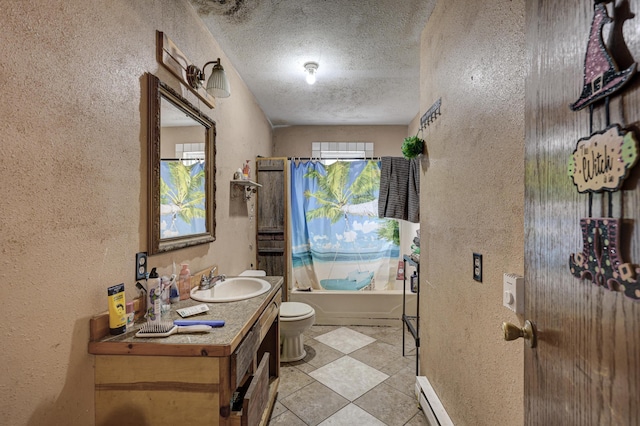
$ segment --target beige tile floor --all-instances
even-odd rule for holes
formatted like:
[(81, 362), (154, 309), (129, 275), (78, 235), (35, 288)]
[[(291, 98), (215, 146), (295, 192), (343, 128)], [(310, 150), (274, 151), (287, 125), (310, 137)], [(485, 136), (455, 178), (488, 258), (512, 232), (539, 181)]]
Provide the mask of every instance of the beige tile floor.
[[(363, 326), (313, 326), (305, 335), (305, 348), (308, 354), (302, 361), (281, 364), (278, 396), (268, 425), (299, 426), (311, 425), (332, 426), (342, 425), (355, 426), (417, 426), (429, 424), (419, 407), (415, 395), (415, 346), (410, 334), (399, 324), (391, 327)], [(402, 356), (402, 336), (405, 332), (405, 357)]]

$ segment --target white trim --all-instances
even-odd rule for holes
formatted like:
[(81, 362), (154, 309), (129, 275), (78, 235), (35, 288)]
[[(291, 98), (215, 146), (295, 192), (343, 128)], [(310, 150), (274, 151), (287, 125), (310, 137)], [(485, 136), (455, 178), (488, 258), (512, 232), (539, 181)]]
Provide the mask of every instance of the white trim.
[(427, 419), (432, 426), (452, 426), (454, 425), (443, 406), (435, 391), (426, 377), (427, 376), (416, 376), (416, 391), (420, 405)]

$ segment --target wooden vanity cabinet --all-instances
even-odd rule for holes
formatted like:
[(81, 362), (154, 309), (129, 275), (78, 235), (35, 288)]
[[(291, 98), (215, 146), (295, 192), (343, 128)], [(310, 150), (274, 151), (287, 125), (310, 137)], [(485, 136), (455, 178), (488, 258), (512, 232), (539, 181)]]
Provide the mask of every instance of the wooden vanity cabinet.
[[(199, 356), (193, 354), (194, 347), (183, 343), (162, 345), (173, 355), (135, 354), (110, 354), (101, 346), (95, 345), (95, 405), (97, 426), (118, 425), (153, 426), (182, 424), (189, 425), (232, 425), (245, 426), (266, 425), (275, 401), (279, 379), (279, 308), (282, 296), (280, 289), (270, 297), (267, 305), (231, 354), (213, 356), (205, 350)], [(131, 351), (143, 352), (152, 349), (140, 348), (143, 344), (129, 346)], [(239, 401), (231, 406), (234, 398)], [(184, 348), (184, 355), (179, 355)]]
[[(263, 425), (268, 424), (268, 417), (274, 404), (279, 382), (279, 356), (280, 350), (279, 327), (279, 307), (281, 303), (281, 291), (278, 291), (238, 348), (231, 356), (231, 367), (230, 372), (231, 384), (230, 388), (239, 393), (237, 399), (242, 400), (237, 404), (242, 408), (236, 409), (231, 406), (231, 424), (244, 426)], [(226, 414), (223, 407), (222, 415)], [(236, 398), (232, 394), (232, 400)]]

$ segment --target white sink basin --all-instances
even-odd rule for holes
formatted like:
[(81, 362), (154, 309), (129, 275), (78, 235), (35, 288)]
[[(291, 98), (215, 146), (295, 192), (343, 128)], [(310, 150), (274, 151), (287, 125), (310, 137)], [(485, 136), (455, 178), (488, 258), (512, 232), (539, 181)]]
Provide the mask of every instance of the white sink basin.
[(191, 298), (198, 301), (212, 303), (237, 301), (252, 298), (267, 292), (272, 286), (266, 280), (252, 277), (233, 277), (217, 283), (214, 287), (205, 290), (201, 290), (197, 287), (193, 288), (190, 294)]

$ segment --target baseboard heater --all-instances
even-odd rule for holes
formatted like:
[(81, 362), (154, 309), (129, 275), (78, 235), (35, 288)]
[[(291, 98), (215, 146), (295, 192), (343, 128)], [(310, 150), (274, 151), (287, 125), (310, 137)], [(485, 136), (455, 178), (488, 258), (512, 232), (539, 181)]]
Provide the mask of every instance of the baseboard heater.
[(435, 391), (426, 377), (427, 376), (417, 376), (415, 388), (419, 403), (428, 421), (431, 426), (452, 426), (454, 425), (443, 406)]

